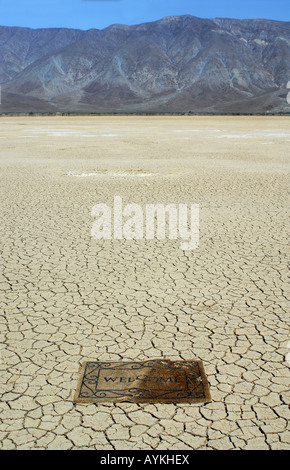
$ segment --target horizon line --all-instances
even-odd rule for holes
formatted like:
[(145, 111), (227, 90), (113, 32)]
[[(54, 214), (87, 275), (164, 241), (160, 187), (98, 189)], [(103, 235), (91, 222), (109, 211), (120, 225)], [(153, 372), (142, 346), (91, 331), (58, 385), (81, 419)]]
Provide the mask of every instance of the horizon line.
[(139, 26), (143, 24), (147, 24), (159, 22), (165, 19), (175, 18), (188, 17), (195, 18), (199, 20), (207, 20), (211, 21), (219, 19), (223, 20), (246, 21), (268, 21), (282, 23), (290, 23), (290, 20), (280, 20), (265, 18), (241, 18), (223, 17), (219, 17), (207, 18), (199, 17), (189, 14), (184, 14), (182, 15), (173, 15), (165, 16), (159, 19), (151, 21), (146, 21), (139, 23), (130, 24), (122, 23), (113, 23), (103, 28), (94, 28), (94, 27), (86, 29), (79, 28), (75, 27), (64, 26), (54, 27), (56, 26), (48, 27), (35, 27), (12, 25), (6, 25), (0, 24), (0, 27), (14, 28), (18, 28), (36, 30), (60, 29), (75, 30), (87, 32), (93, 30), (102, 31), (109, 28), (113, 26), (126, 26), (130, 27)]

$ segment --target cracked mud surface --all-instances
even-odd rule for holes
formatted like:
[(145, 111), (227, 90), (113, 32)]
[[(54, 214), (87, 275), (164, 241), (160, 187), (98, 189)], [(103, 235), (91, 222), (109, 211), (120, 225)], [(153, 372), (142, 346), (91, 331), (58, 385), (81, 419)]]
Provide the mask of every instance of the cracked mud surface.
[[(190, 117), (0, 118), (1, 209), (1, 358), (0, 449), (17, 449), (286, 449), (290, 449), (289, 406), (289, 304), (287, 297), (287, 164), (290, 136), (288, 118)], [(81, 365), (84, 360), (142, 360), (159, 358), (182, 360), (199, 359), (203, 361), (213, 401), (205, 405), (177, 404), (139, 404), (93, 405), (72, 403)], [(96, 241), (91, 236), (91, 207), (100, 202), (112, 205), (114, 195), (121, 195), (125, 203), (200, 204), (200, 241), (198, 250), (183, 252), (178, 240)], [(143, 178), (125, 177), (137, 173), (151, 174)], [(73, 177), (73, 173), (86, 175), (98, 173), (102, 176)]]

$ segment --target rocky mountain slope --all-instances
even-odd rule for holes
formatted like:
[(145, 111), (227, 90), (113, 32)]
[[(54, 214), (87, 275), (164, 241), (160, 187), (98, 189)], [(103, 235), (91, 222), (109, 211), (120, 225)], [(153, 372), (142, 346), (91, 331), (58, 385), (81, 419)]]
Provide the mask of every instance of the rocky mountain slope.
[(16, 111), (104, 112), (237, 112), (245, 113), (276, 112), (289, 112), (290, 107), (286, 100), (287, 84), (290, 79), (290, 23), (266, 20), (202, 19), (188, 15), (174, 17), (167, 17), (155, 22), (131, 26), (123, 25), (113, 25), (102, 30), (93, 29), (86, 31), (67, 29), (34, 29), (0, 26), (0, 67), (1, 101), (0, 112)]

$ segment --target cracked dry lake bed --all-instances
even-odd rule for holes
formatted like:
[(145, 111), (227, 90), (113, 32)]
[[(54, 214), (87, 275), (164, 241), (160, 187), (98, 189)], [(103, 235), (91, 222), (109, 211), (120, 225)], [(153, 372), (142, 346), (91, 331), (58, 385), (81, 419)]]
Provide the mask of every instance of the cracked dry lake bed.
[[(19, 449), (186, 450), (193, 449), (290, 449), (289, 410), (289, 301), (287, 297), (288, 255), (287, 220), (289, 171), (289, 117), (100, 117), (0, 117), (1, 213), (1, 356), (0, 449)], [(72, 402), (83, 361), (145, 361), (154, 359), (185, 361), (202, 360), (209, 383), (212, 401), (205, 404), (118, 403), (98, 405)], [(114, 195), (121, 195), (125, 203), (200, 204), (200, 240), (197, 250), (181, 251), (178, 240), (96, 240), (91, 237), (91, 208), (98, 203), (112, 204)]]

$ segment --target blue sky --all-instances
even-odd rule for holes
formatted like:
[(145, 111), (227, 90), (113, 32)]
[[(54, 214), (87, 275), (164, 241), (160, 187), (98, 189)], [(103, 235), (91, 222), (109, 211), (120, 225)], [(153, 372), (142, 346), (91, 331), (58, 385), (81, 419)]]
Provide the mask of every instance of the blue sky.
[(15, 26), (24, 26), (33, 28), (64, 27), (83, 29), (97, 28), (101, 29), (114, 23), (135, 24), (157, 20), (165, 16), (188, 14), (204, 18), (224, 17), (239, 18), (262, 18), (286, 21), (290, 21), (290, 0), (0, 0), (0, 25)]

